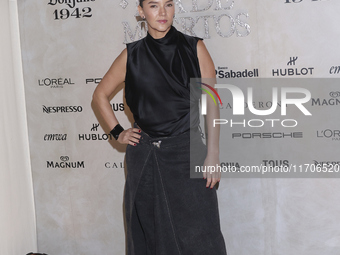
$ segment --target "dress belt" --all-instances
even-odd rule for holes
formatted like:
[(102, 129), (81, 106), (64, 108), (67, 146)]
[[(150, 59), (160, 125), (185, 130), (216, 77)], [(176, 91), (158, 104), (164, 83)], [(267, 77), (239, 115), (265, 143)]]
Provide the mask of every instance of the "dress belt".
[(139, 128), (141, 131), (140, 136), (141, 134), (140, 143), (146, 143), (150, 145), (152, 145), (157, 148), (162, 148), (170, 146), (173, 146), (177, 144), (185, 143), (189, 143), (190, 141), (190, 133), (193, 132), (198, 134), (199, 132), (198, 127), (193, 128), (180, 134), (175, 136), (161, 137), (157, 137), (153, 138), (151, 137), (146, 133), (135, 123), (134, 122), (134, 127)]

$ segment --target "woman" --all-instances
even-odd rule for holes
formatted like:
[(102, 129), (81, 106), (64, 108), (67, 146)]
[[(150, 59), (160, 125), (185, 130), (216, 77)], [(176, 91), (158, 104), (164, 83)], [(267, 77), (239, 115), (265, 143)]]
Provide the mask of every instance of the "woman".
[[(202, 142), (198, 128), (198, 113), (193, 113), (194, 117), (190, 120), (190, 109), (191, 103), (189, 85), (190, 78), (215, 78), (215, 70), (212, 60), (201, 39), (182, 34), (172, 26), (173, 19), (175, 12), (173, 0), (141, 0), (138, 9), (141, 17), (147, 21), (148, 33), (145, 38), (129, 44), (116, 59), (94, 92), (93, 102), (108, 126), (112, 129), (110, 133), (122, 144), (127, 144), (126, 154), (127, 174), (124, 199), (127, 228), (127, 254), (153, 255), (177, 255), (201, 254), (222, 255), (226, 254), (225, 242), (221, 233), (215, 185), (222, 178), (220, 173), (203, 173), (203, 179), (190, 178), (190, 142), (197, 151), (195, 165), (214, 166), (219, 163), (219, 152), (218, 148), (219, 130), (212, 125), (212, 120), (218, 117), (218, 109), (213, 107), (211, 100), (207, 100), (209, 114), (207, 116), (208, 141), (206, 147)], [(134, 127), (124, 130), (119, 124), (110, 105), (109, 98), (119, 84), (125, 81), (126, 101), (135, 119)]]

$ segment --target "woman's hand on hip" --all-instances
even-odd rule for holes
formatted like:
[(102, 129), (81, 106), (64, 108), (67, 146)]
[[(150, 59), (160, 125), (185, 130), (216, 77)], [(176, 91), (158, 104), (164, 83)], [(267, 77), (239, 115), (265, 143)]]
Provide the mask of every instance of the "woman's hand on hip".
[(207, 155), (207, 156), (204, 162), (204, 168), (207, 171), (203, 172), (203, 178), (207, 180), (206, 187), (209, 188), (209, 187), (212, 189), (216, 183), (220, 181), (221, 177), (221, 172), (218, 168), (217, 170), (217, 165), (220, 165), (219, 159), (219, 155), (211, 155), (213, 156)]
[(130, 128), (125, 130), (120, 133), (118, 138), (117, 141), (122, 144), (131, 144), (129, 145), (136, 146), (138, 142), (139, 144), (139, 140), (141, 136), (140, 134), (141, 130), (137, 128)]

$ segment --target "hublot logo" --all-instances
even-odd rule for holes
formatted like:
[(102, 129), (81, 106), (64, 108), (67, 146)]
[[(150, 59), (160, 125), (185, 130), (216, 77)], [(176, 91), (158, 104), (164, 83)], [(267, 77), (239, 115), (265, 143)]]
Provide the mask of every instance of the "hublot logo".
[(290, 57), (290, 59), (288, 63), (286, 64), (289, 65), (295, 65), (295, 63), (298, 58), (299, 57)]
[[(111, 134), (107, 134), (91, 133), (89, 134), (78, 134), (78, 137), (79, 141), (103, 141), (112, 140), (113, 138)], [(98, 123), (94, 123), (93, 125), (92, 123), (92, 128), (89, 130), (92, 132), (97, 132), (98, 130), (99, 125)]]
[[(272, 69), (272, 76), (276, 77), (285, 76), (300, 76), (313, 75), (313, 73), (314, 67), (303, 67), (301, 68), (295, 68), (277, 69)], [(295, 66), (298, 59), (298, 57), (296, 56), (294, 57), (290, 57), (289, 61), (287, 62), (287, 66)]]

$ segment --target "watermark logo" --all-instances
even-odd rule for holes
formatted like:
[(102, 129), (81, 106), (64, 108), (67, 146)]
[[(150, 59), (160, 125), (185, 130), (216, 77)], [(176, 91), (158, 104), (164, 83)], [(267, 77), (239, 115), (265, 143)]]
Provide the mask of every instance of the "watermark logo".
[[(287, 87), (282, 87), (280, 93), (281, 91), (281, 115), (286, 115), (286, 111), (287, 105), (291, 104), (296, 106), (304, 115), (313, 115), (302, 105), (308, 102), (311, 98), (311, 94), (309, 90), (303, 88)], [(216, 84), (215, 88), (223, 89), (227, 89), (231, 92), (233, 100), (233, 115), (244, 115), (245, 97), (241, 89), (234, 85), (226, 84)], [(247, 89), (247, 98), (248, 108), (250, 112), (256, 115), (263, 116), (269, 115), (275, 112), (278, 104), (278, 88), (273, 86), (272, 91), (272, 105), (269, 109), (263, 110), (259, 110), (254, 107), (252, 103), (253, 101), (253, 88), (249, 87)], [(204, 93), (202, 96), (202, 110), (201, 108), (202, 115), (205, 115), (207, 111), (206, 96), (204, 100)], [(289, 93), (301, 94), (304, 96), (301, 98), (288, 98)], [(211, 86), (204, 84), (209, 87), (215, 91)], [(209, 93), (211, 97), (213, 97), (210, 92)], [(213, 98), (215, 102), (216, 103), (215, 99)], [(221, 105), (222, 103), (220, 99)]]
[[(206, 94), (202, 94), (201, 97), (201, 105), (202, 103), (201, 113), (202, 115), (206, 115), (207, 113), (207, 96)], [(210, 89), (210, 90), (214, 92), (214, 93), (217, 97), (218, 98), (221, 105), (222, 107), (222, 101), (219, 95), (215, 89), (211, 86), (205, 83), (199, 82), (197, 83), (199, 83), (204, 86), (205, 86)], [(204, 91), (208, 94), (209, 94), (212, 99), (217, 107), (217, 103), (212, 93), (208, 90), (201, 87), (199, 87), (200, 89)]]
[[(201, 85), (200, 89), (206, 92), (201, 94), (201, 102), (200, 109), (201, 115), (209, 115), (210, 110), (207, 104), (207, 94), (211, 97), (216, 107), (219, 99), (220, 106), (222, 106), (222, 97), (225, 105), (229, 105), (235, 119), (226, 119), (215, 117), (213, 120), (213, 126), (229, 124), (230, 127), (257, 128), (265, 127), (268, 123), (272, 129), (280, 122), (283, 128), (293, 128), (298, 126), (298, 120), (294, 119), (281, 119), (276, 115), (286, 116), (292, 113), (296, 116), (302, 115), (305, 116), (312, 116), (312, 113), (307, 109), (305, 104), (311, 100), (311, 92), (307, 89), (300, 87), (296, 87), (293, 85), (285, 87), (280, 86), (283, 83), (274, 84), (263, 81), (252, 82), (251, 86), (241, 83), (236, 83), (236, 85), (218, 83), (215, 79), (216, 84), (214, 85), (210, 82), (197, 82)], [(264, 107), (259, 108), (255, 106), (258, 98), (266, 100), (271, 103)], [(265, 119), (257, 118), (245, 118), (251, 115), (266, 117)], [(293, 65), (297, 58), (292, 58), (291, 63)], [(333, 93), (332, 96), (337, 96), (337, 93)], [(240, 119), (239, 116), (244, 116), (244, 119)], [(270, 118), (270, 115), (275, 117)], [(214, 109), (211, 113), (215, 111)]]

